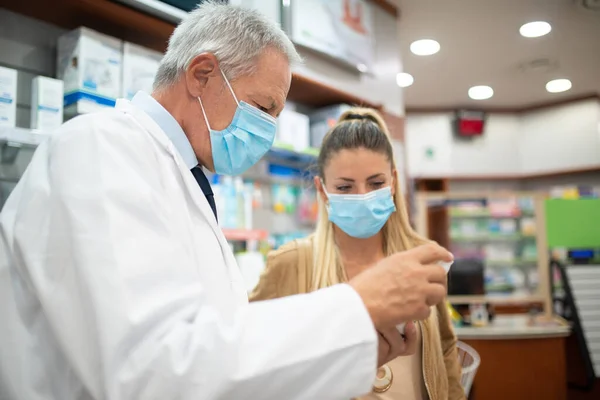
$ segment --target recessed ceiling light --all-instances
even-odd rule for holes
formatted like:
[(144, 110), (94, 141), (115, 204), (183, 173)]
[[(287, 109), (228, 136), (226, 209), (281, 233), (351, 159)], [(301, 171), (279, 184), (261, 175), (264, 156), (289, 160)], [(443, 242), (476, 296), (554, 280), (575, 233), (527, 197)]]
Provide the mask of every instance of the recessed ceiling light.
[(430, 39), (421, 39), (423, 40), (418, 40), (411, 43), (410, 48), (411, 52), (416, 55), (421, 56), (426, 56), (436, 54), (440, 49), (440, 45), (437, 41)]
[(568, 79), (556, 79), (549, 81), (546, 85), (546, 90), (551, 93), (558, 93), (566, 91), (570, 89), (571, 89), (572, 85), (571, 81)]
[(409, 87), (413, 84), (414, 80), (413, 76), (409, 73), (401, 72), (402, 73), (398, 73), (396, 77), (396, 81), (397, 85), (403, 88)]
[(358, 70), (359, 71), (363, 73), (367, 72), (368, 68), (365, 64), (360, 63), (356, 66)]
[(551, 29), (551, 25), (547, 22), (543, 21), (536, 21), (530, 22), (525, 24), (520, 27), (519, 31), (521, 35), (525, 37), (530, 38), (540, 37), (550, 33)]
[(492, 97), (494, 93), (492, 88), (488, 86), (473, 86), (468, 90), (468, 94), (471, 99), (476, 100), (483, 100), (488, 99)]

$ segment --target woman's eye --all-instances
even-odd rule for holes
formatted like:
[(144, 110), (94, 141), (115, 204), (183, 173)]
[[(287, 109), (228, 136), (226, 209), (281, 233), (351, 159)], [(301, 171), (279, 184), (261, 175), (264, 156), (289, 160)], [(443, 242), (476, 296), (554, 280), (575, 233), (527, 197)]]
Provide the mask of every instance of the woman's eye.
[(351, 189), (351, 187), (349, 186), (340, 186), (336, 187), (336, 190), (341, 192), (345, 192)]
[(378, 188), (384, 185), (385, 182), (374, 182), (373, 181), (372, 186)]

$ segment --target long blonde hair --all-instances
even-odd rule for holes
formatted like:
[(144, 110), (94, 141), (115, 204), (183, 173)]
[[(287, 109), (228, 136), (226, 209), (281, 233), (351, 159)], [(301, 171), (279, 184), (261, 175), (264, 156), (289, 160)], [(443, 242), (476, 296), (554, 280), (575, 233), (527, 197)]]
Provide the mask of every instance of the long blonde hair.
[[(323, 170), (333, 155), (343, 149), (365, 148), (384, 154), (389, 158), (393, 170), (397, 171), (393, 153), (391, 138), (387, 127), (381, 116), (374, 110), (366, 108), (353, 108), (342, 114), (337, 123), (324, 137), (318, 160), (318, 175), (324, 183)], [(329, 220), (327, 208), (322, 196), (318, 196), (318, 206), (319, 214), (313, 244), (313, 260), (312, 291), (333, 285), (342, 281), (345, 275), (334, 237), (333, 225)], [(395, 185), (394, 202), (397, 209), (389, 218), (382, 230), (384, 247), (384, 254), (388, 255), (412, 248), (428, 241), (416, 233), (410, 225), (404, 198), (397, 174), (394, 178)]]

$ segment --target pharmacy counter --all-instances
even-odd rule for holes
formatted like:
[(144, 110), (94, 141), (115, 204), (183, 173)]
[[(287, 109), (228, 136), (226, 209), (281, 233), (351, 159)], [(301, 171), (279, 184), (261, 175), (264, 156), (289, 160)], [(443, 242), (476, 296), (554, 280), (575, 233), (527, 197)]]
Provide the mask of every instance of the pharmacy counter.
[(483, 400), (529, 400), (533, 399), (556, 400), (567, 400), (567, 387), (565, 349), (565, 341), (570, 332), (570, 328), (564, 321), (556, 320), (531, 322), (527, 316), (505, 316), (500, 315), (487, 327), (464, 327), (455, 329), (458, 339), (472, 346), (481, 356), (481, 364), (476, 375), (470, 399)]
[(511, 339), (529, 339), (559, 337), (567, 337), (570, 333), (570, 327), (566, 324), (558, 320), (554, 320), (543, 323), (539, 321), (530, 324), (530, 317), (523, 315), (506, 316), (500, 315), (495, 318), (492, 324), (484, 327), (463, 327), (455, 328), (455, 332), (461, 341), (476, 339), (485, 340), (500, 339), (504, 340)]

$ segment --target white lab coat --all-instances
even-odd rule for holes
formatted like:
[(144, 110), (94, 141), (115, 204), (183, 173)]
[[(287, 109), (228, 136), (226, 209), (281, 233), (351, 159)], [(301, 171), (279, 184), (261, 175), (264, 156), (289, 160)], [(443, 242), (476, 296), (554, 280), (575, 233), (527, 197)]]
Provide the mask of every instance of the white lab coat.
[(376, 371), (377, 338), (361, 298), (348, 286), (342, 285), (310, 294), (249, 305), (236, 262), (201, 190), (167, 136), (149, 116), (122, 99), (114, 110), (79, 117), (69, 122), (38, 148), (29, 166), (0, 215), (0, 396), (3, 400), (146, 399), (241, 399), (308, 400), (347, 399), (369, 391)]

